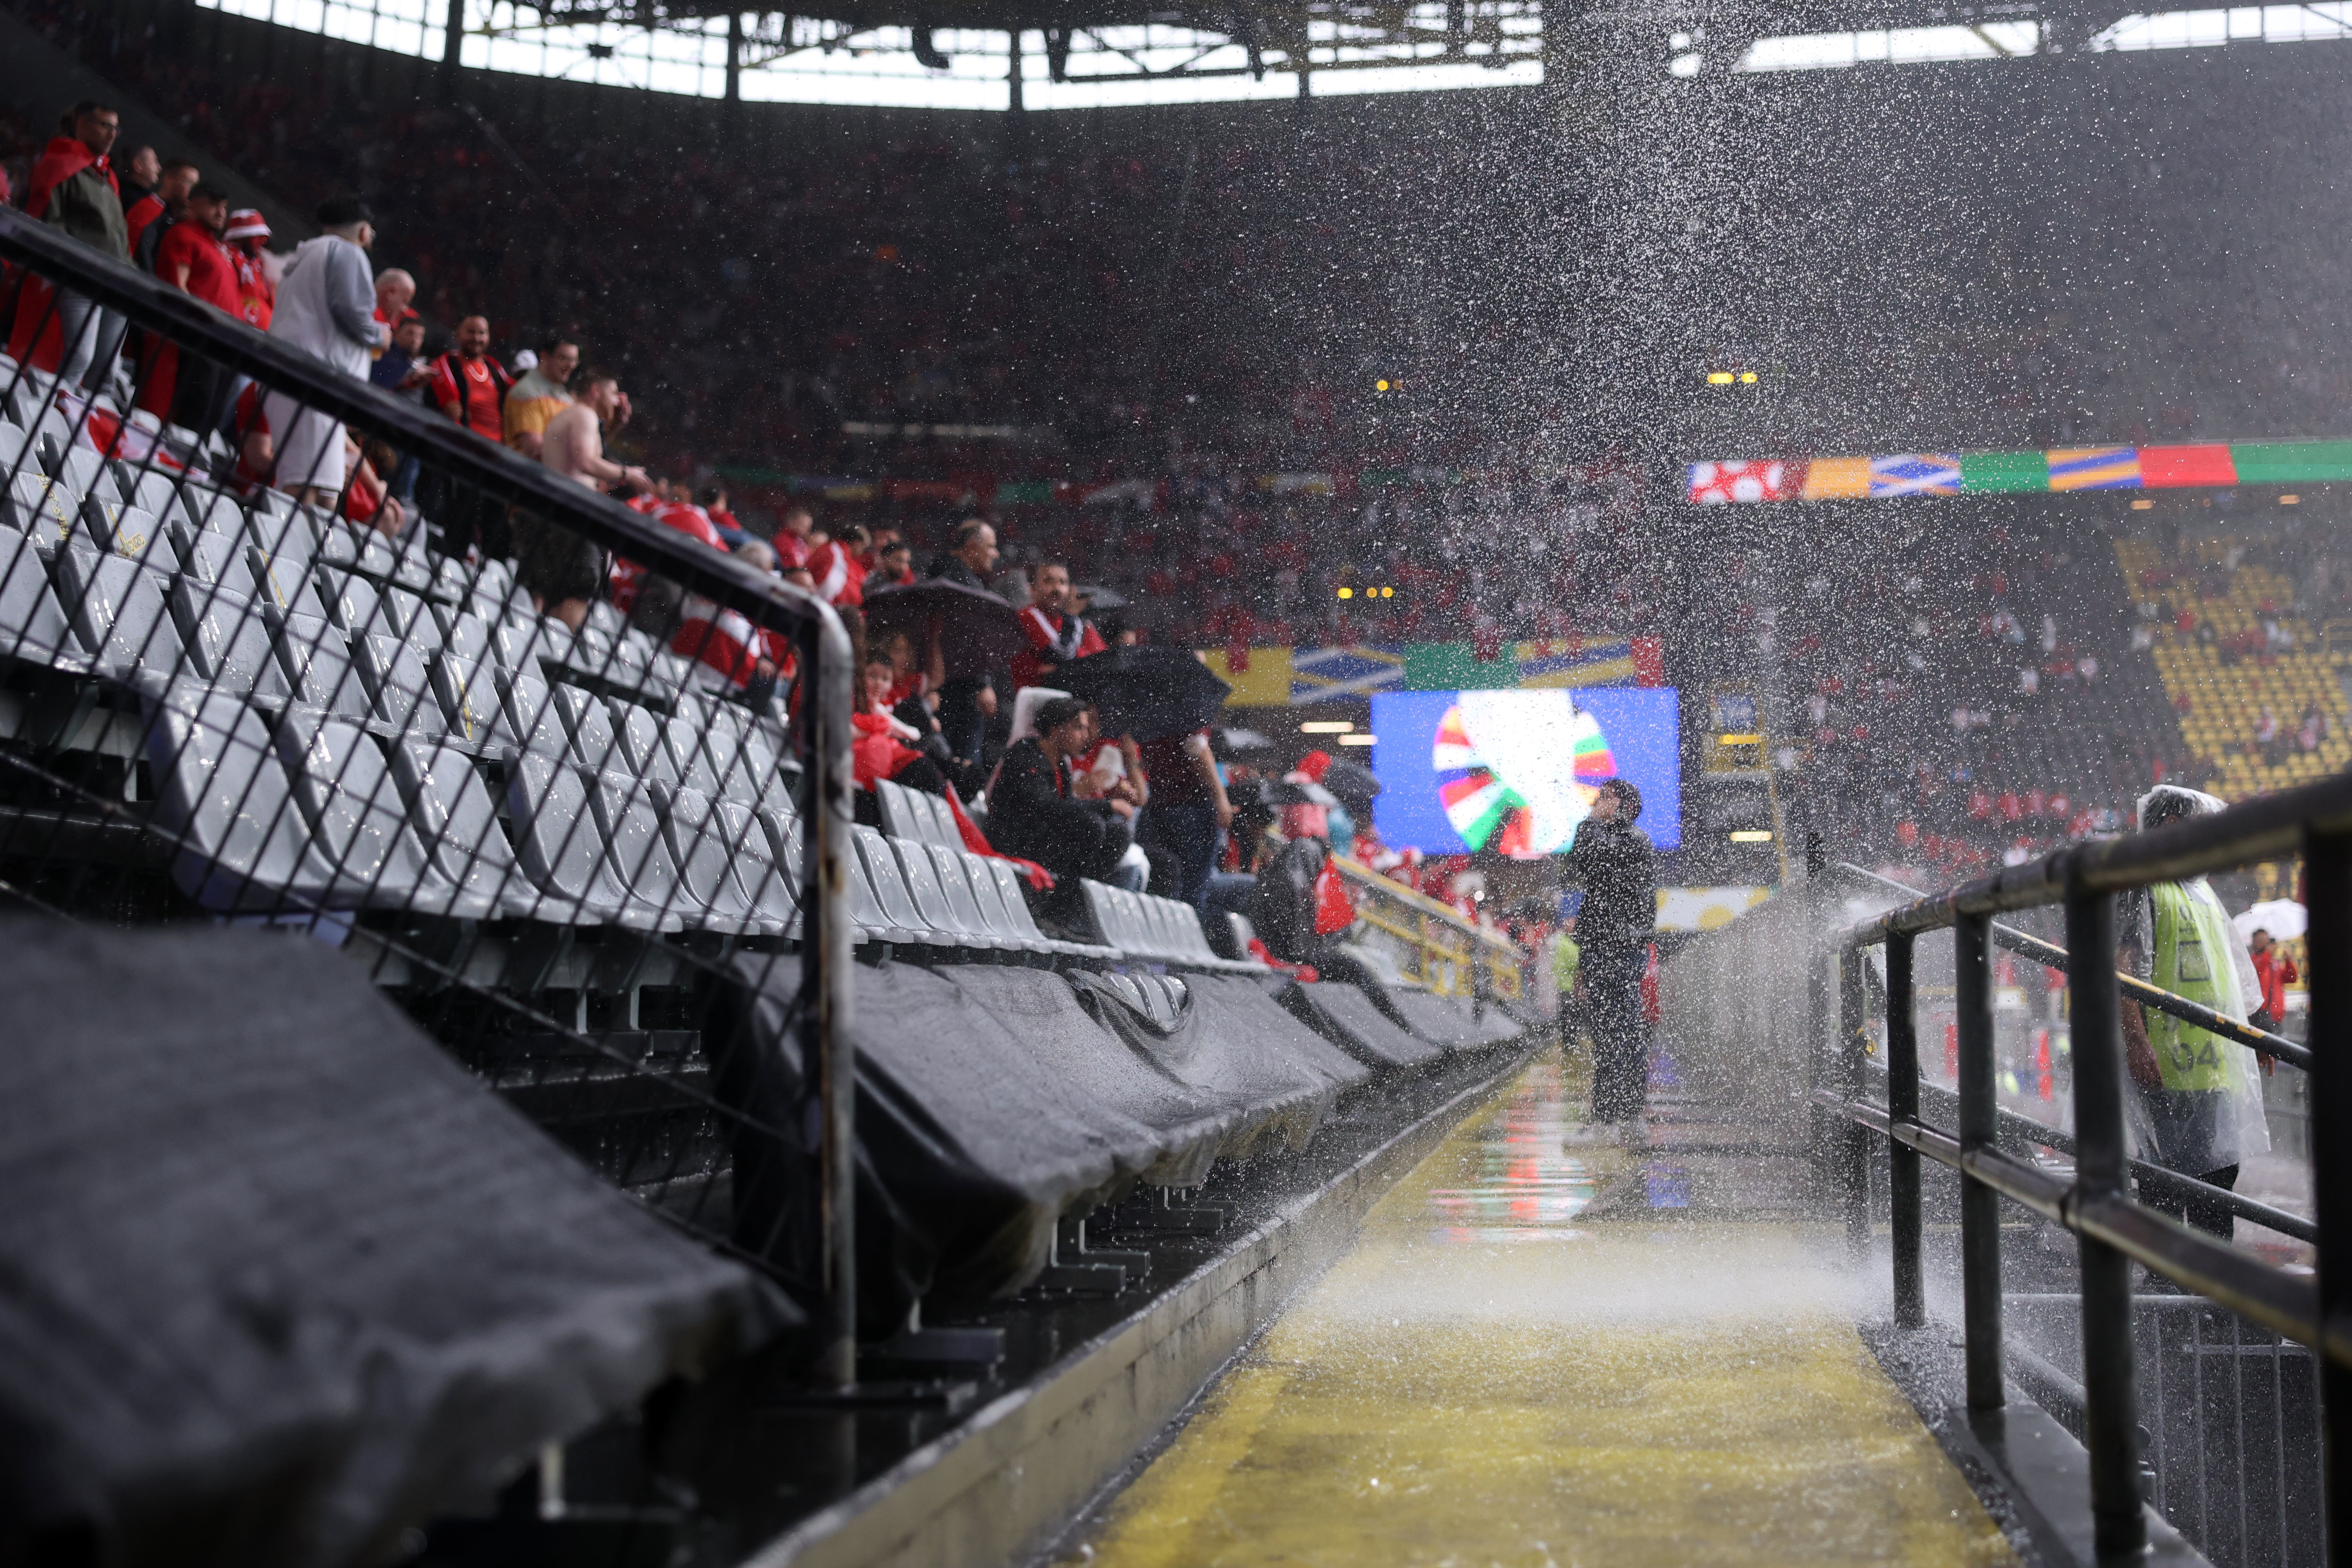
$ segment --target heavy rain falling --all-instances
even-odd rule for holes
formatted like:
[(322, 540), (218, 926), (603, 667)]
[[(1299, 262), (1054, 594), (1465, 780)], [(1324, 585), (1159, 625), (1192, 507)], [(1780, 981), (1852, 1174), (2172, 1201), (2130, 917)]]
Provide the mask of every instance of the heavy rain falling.
[(1554, 1565), (2352, 1563), (2352, 1278), (2324, 1235), (2352, 1221), (2352, 342), (2345, 324), (2347, 4), (2132, 13), (2063, 4), (1583, 7), (1501, 0), (1152, 7), (948, 4), (735, 13), (691, 0), (0, 0), (0, 972), (19, 1026), (0, 1054), (0, 1561), (99, 1564)]

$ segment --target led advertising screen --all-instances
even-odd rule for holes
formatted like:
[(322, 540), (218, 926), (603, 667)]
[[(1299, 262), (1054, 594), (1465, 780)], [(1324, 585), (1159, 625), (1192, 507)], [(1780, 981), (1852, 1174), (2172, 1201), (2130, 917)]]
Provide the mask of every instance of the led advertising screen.
[(1374, 815), (1381, 840), (1391, 848), (1416, 847), (1427, 855), (1486, 852), (1531, 859), (1567, 850), (1601, 782), (1620, 776), (1638, 786), (1643, 802), (1638, 825), (1661, 851), (1679, 847), (1681, 831), (1678, 692), (1668, 688), (1595, 688), (1376, 693), (1371, 697), (1372, 768), (1382, 786)]

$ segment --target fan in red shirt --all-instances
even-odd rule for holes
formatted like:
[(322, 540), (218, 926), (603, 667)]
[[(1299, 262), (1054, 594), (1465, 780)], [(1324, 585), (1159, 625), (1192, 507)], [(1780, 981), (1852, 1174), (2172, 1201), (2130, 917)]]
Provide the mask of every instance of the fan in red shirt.
[(787, 509), (781, 519), (778, 530), (771, 542), (780, 570), (788, 571), (804, 568), (810, 564), (811, 550), (809, 537), (814, 528), (813, 516), (807, 508), (795, 506)]
[[(635, 510), (645, 510), (660, 522), (724, 552), (727, 543), (705, 508), (680, 498), (657, 495), (634, 499), (628, 504)], [(611, 573), (611, 596), (615, 606), (625, 616), (634, 606), (647, 572), (639, 563), (615, 556)]]
[[(156, 247), (155, 272), (163, 280), (231, 316), (242, 317), (242, 307), (235, 260), (220, 237), (226, 226), (228, 208), (226, 194), (200, 184), (188, 193), (185, 216), (172, 226)], [(152, 338), (153, 355), (141, 386), (136, 406), (195, 431), (211, 431), (221, 424), (234, 382), (226, 371), (198, 360), (184, 360), (176, 344)]]
[(1032, 584), (1033, 603), (1020, 612), (1020, 621), (1028, 647), (1010, 661), (1015, 688), (1041, 685), (1062, 664), (1107, 650), (1107, 645), (1095, 627), (1070, 612), (1071, 581), (1067, 563), (1050, 560), (1035, 569)]
[(828, 539), (810, 552), (808, 566), (819, 595), (836, 606), (862, 606), (862, 591), (868, 571), (863, 555), (869, 541), (862, 525), (851, 523), (845, 526), (838, 536)]
[(232, 210), (224, 237), (228, 244), (236, 272), (242, 318), (257, 329), (267, 331), (274, 313), (275, 289), (263, 251), (272, 234), (266, 220), (257, 208)]
[(503, 402), (512, 382), (505, 369), (488, 354), (490, 334), (487, 319), (478, 315), (465, 318), (457, 327), (455, 349), (436, 359), (429, 385), (433, 400), (446, 416), (496, 445), (504, 444)]

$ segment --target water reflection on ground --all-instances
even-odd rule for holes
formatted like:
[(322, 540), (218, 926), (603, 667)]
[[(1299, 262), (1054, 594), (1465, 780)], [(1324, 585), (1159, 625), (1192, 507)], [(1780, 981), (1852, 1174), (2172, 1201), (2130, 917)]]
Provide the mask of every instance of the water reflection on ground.
[(1599, 1184), (1591, 1162), (1563, 1151), (1563, 1140), (1575, 1125), (1559, 1062), (1549, 1060), (1535, 1067), (1522, 1079), (1499, 1113), (1475, 1131), (1475, 1152), (1468, 1163), (1470, 1181), (1430, 1188), (1427, 1205), (1440, 1220), (1432, 1236), (1440, 1242), (1479, 1244), (1565, 1241), (1585, 1235), (1570, 1225), (1595, 1198)]

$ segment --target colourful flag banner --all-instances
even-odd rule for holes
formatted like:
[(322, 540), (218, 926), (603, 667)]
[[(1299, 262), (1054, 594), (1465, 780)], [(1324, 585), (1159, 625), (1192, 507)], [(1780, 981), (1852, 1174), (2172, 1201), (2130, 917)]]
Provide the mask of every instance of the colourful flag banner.
[(2067, 491), (2141, 488), (2142, 480), (2137, 450), (2129, 447), (2103, 447), (2053, 449), (2048, 454), (2049, 488), (2053, 491)]
[(1804, 463), (1780, 459), (1700, 462), (1689, 465), (1686, 492), (1691, 502), (1702, 505), (1792, 500), (1802, 489), (1805, 468)]
[(1958, 456), (1947, 454), (1903, 454), (1870, 459), (1870, 497), (1885, 498), (1913, 495), (1956, 495), (1960, 491), (1961, 473)]
[(1867, 499), (1872, 493), (1872, 459), (1865, 457), (1813, 458), (1806, 466), (1800, 499), (1809, 501), (1846, 499)]
[(2239, 478), (2230, 447), (2223, 444), (2142, 447), (2138, 453), (2142, 482), (2146, 488), (2224, 487), (2237, 484)]

